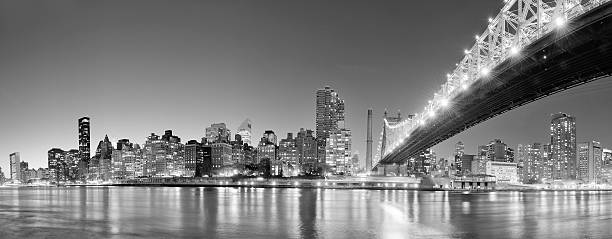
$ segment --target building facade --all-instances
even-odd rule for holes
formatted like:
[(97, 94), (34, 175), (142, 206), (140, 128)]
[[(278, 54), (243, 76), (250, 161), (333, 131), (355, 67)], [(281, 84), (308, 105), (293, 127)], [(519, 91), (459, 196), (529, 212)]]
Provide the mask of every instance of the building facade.
[(582, 181), (586, 183), (597, 183), (600, 176), (602, 166), (603, 154), (602, 156), (603, 151), (600, 143), (595, 141), (589, 142), (583, 142), (577, 144), (577, 179)]
[(315, 121), (318, 152), (318, 163), (322, 164), (326, 162), (325, 150), (327, 142), (327, 138), (329, 138), (330, 134), (335, 133), (339, 128), (339, 122), (344, 122), (345, 115), (344, 113), (345, 107), (343, 99), (339, 97), (338, 93), (329, 86), (326, 86), (322, 89), (318, 89), (316, 92), (316, 116)]
[(551, 158), (553, 162), (552, 174), (552, 178), (556, 180), (573, 180), (577, 179), (576, 154), (576, 119), (568, 114), (562, 113), (552, 114), (551, 125), (551, 131), (550, 135), (551, 141)]

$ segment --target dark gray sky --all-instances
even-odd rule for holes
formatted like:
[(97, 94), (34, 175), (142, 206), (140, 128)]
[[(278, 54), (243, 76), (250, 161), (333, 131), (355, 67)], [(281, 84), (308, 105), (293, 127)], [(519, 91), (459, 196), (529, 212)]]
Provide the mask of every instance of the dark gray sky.
[[(233, 132), (246, 117), (253, 120), (255, 138), (259, 138), (265, 129), (272, 129), (281, 137), (302, 127), (314, 129), (314, 91), (326, 85), (334, 87), (346, 101), (348, 126), (353, 130), (354, 150), (365, 154), (365, 119), (367, 107), (375, 108), (375, 136), (379, 133), (383, 108), (408, 113), (419, 111), (444, 81), (446, 75), (461, 58), (463, 49), (473, 45), (473, 36), (484, 29), (487, 18), (496, 14), (503, 2), (490, 0), (448, 1), (288, 1), (284, 0), (218, 1), (155, 1), (151, 0), (69, 1), (2, 1), (0, 6), (0, 123), (4, 136), (0, 141), (1, 166), (8, 175), (8, 153), (20, 151), (23, 159), (36, 167), (47, 166), (46, 151), (52, 147), (77, 148), (77, 118), (86, 115), (92, 116), (92, 150), (107, 133), (113, 142), (124, 137), (141, 144), (149, 133), (171, 129), (184, 140), (202, 138), (205, 127), (215, 122), (227, 122)], [(464, 140), (468, 153), (475, 151), (477, 145), (498, 137), (514, 146), (519, 142), (547, 141), (549, 114), (561, 110), (577, 116), (578, 140), (598, 139), (609, 145), (612, 141), (609, 127), (612, 84), (607, 80), (551, 97), (521, 108), (480, 125), (437, 146), (439, 156), (449, 156), (456, 140)]]

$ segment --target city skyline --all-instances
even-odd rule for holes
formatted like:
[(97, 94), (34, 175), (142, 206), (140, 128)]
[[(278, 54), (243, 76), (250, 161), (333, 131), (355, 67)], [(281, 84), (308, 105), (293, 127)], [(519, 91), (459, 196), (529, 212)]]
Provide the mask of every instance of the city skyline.
[[(142, 2), (88, 7), (66, 2), (65, 7), (84, 8), (89, 16), (87, 23), (99, 26), (85, 31), (80, 24), (65, 24), (82, 17), (81, 12), (68, 14), (56, 6), (51, 6), (42, 13), (22, 3), (1, 3), (7, 25), (20, 23), (19, 28), (5, 27), (0, 30), (7, 38), (0, 40), (0, 48), (7, 53), (1, 63), (0, 104), (4, 112), (2, 122), (4, 132), (8, 135), (0, 144), (0, 152), (4, 154), (0, 167), (8, 170), (8, 154), (19, 151), (22, 159), (36, 168), (46, 166), (46, 150), (55, 147), (69, 149), (78, 148), (76, 119), (86, 115), (92, 118), (91, 141), (95, 143), (107, 135), (114, 141), (125, 137), (142, 144), (149, 133), (170, 129), (185, 140), (201, 138), (207, 126), (217, 122), (226, 122), (233, 133), (246, 117), (253, 121), (253, 135), (257, 137), (266, 130), (273, 130), (279, 135), (297, 131), (301, 128), (314, 129), (314, 92), (327, 84), (336, 89), (346, 101), (346, 120), (353, 133), (353, 151), (365, 156), (366, 109), (373, 108), (373, 133), (376, 146), (383, 111), (410, 113), (417, 112), (444, 79), (444, 74), (462, 54), (461, 50), (472, 42), (473, 36), (464, 32), (479, 32), (484, 28), (487, 17), (496, 13), (502, 2), (481, 1), (464, 8), (453, 2), (443, 5), (425, 2), (422, 8), (436, 9), (440, 19), (449, 19), (449, 13), (460, 9), (466, 17), (464, 21), (423, 29), (414, 21), (425, 14), (410, 10), (409, 3), (393, 2), (374, 7), (359, 1), (350, 4), (334, 3), (324, 7), (317, 4), (302, 6), (273, 2), (272, 9), (229, 10), (226, 6), (194, 6), (206, 11), (219, 11), (230, 15), (234, 21), (222, 26), (196, 21), (199, 15), (188, 11), (183, 18), (173, 18), (187, 6), (173, 6), (165, 11), (161, 5), (149, 4), (142, 10)], [(599, 140), (607, 148), (612, 136), (599, 129), (606, 124), (601, 120), (611, 117), (605, 103), (612, 100), (610, 83), (602, 80), (548, 97), (495, 118), (447, 140), (433, 148), (439, 157), (451, 157), (455, 142), (461, 140), (467, 145), (478, 145), (494, 138), (500, 138), (513, 147), (524, 142), (547, 142), (547, 123), (551, 113), (565, 112), (577, 117), (577, 141)], [(278, 24), (278, 18), (300, 22), (300, 10), (310, 15), (319, 11), (323, 20), (308, 18), (309, 23), (295, 29)], [(275, 19), (252, 22), (254, 27), (265, 29), (263, 37), (240, 26), (249, 19), (272, 13)], [(181, 24), (205, 25), (212, 33), (205, 31), (189, 34), (181, 31)], [(203, 40), (211, 46), (237, 50), (222, 53), (194, 40)], [(122, 31), (146, 29), (128, 38), (122, 37)], [(449, 28), (456, 32), (456, 39), (443, 39)], [(408, 28), (419, 29), (422, 35), (416, 37), (404, 30)], [(420, 39), (427, 39), (439, 48), (425, 47)], [(185, 36), (153, 39), (159, 31), (171, 36)], [(142, 19), (130, 18), (130, 12), (143, 12)], [(316, 37), (311, 45), (303, 43), (306, 36)], [(238, 36), (252, 41), (224, 41)], [(79, 32), (76, 38), (64, 39), (71, 32)], [(147, 31), (147, 26), (161, 26), (160, 30)], [(225, 19), (218, 14), (209, 14), (211, 19)], [(112, 10), (115, 21), (104, 15)], [(177, 47), (186, 38), (188, 47)], [(466, 153), (474, 152), (476, 148), (466, 147)], [(342, 36), (358, 36), (349, 41)], [(266, 39), (278, 44), (269, 45)]]

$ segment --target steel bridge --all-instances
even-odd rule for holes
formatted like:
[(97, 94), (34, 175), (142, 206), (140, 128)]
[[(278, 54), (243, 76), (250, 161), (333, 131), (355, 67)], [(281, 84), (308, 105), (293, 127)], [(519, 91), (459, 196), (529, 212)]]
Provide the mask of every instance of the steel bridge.
[(472, 48), (465, 50), (465, 54), (454, 70), (446, 75), (447, 79), (421, 112), (406, 118), (389, 120), (385, 117), (383, 127), (376, 154), (373, 160), (373, 171), (380, 165), (401, 163), (427, 149), (471, 127), (515, 108), (567, 89), (609, 76), (612, 72), (612, 0), (506, 0), (503, 7), (496, 17), (488, 19), (488, 25), (482, 34), (475, 36), (475, 43)]

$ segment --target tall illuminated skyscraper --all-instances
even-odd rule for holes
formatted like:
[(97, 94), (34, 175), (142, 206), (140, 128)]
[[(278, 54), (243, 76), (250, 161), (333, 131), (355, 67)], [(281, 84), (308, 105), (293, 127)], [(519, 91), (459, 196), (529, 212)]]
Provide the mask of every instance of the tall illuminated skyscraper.
[(90, 158), (91, 157), (90, 152), (90, 134), (91, 136), (90, 128), (90, 117), (83, 117), (78, 119), (79, 141), (79, 163), (78, 161), (79, 169), (79, 177), (84, 180), (88, 171)]
[(322, 89), (318, 89), (316, 92), (316, 133), (318, 152), (318, 163), (325, 163), (325, 154), (326, 140), (330, 134), (335, 133), (340, 128), (339, 123), (344, 121), (345, 116), (344, 113), (344, 100), (339, 97), (338, 93), (329, 86), (326, 86)]
[(455, 150), (454, 157), (455, 161), (454, 164), (457, 171), (461, 172), (462, 170), (462, 157), (465, 153), (465, 147), (463, 142), (459, 141), (455, 144)]
[(601, 169), (603, 156), (602, 155), (602, 148), (600, 143), (595, 141), (590, 142), (577, 143), (577, 179), (581, 180), (587, 183), (597, 183), (600, 176)]
[(575, 119), (576, 118), (564, 113), (552, 114), (551, 125), (551, 157), (553, 165), (552, 174), (553, 179), (568, 179), (572, 180), (577, 178), (576, 155), (576, 124)]

